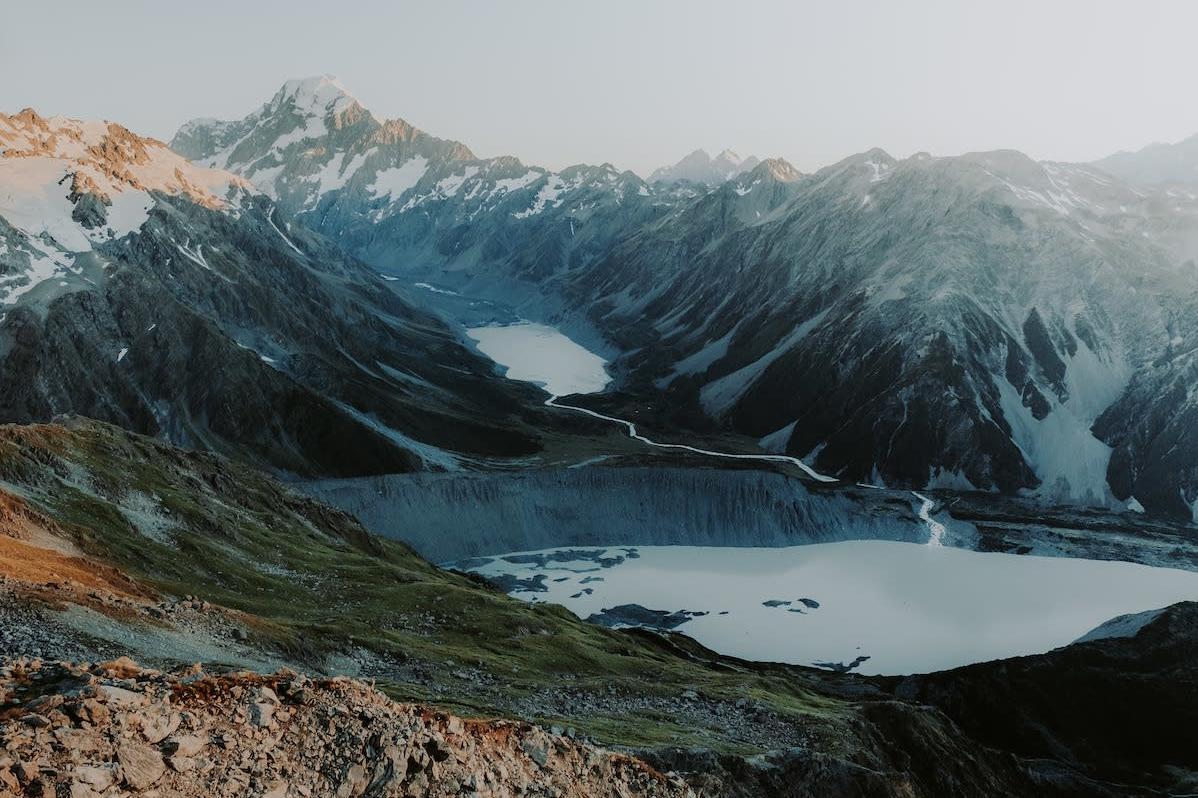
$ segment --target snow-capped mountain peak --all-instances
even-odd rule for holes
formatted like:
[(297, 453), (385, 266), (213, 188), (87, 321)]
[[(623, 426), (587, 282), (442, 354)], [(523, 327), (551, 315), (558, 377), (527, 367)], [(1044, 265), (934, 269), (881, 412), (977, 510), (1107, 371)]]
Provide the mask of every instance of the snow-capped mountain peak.
[(138, 136), (120, 125), (103, 121), (83, 121), (61, 117), (43, 118), (30, 108), (12, 116), (0, 114), (0, 212), (5, 224), (0, 227), (0, 304), (11, 304), (43, 283), (76, 273), (76, 255), (142, 228), (157, 200), (152, 192), (184, 196), (199, 205), (214, 209), (232, 208), (234, 198), (250, 184), (230, 173), (193, 165), (155, 139)]
[[(337, 79), (329, 75), (287, 80), (270, 100), (241, 120), (223, 121), (210, 118), (193, 119), (182, 126), (170, 143), (173, 149), (208, 166), (233, 169), (252, 178), (257, 168), (268, 168), (291, 149), (305, 150), (339, 130), (361, 123), (374, 127), (381, 125)], [(267, 193), (275, 193), (266, 187)]]
[(241, 175), (293, 213), (312, 209), (329, 193), (349, 186), (396, 200), (424, 175), (429, 162), (471, 160), (474, 155), (460, 143), (436, 139), (399, 120), (381, 121), (368, 112), (334, 77), (325, 76), (287, 81), (266, 103), (240, 120), (195, 119), (183, 125), (170, 143), (173, 149), (203, 165), (229, 169)]
[(344, 86), (338, 79), (330, 74), (302, 79), (288, 80), (272, 98), (270, 105), (273, 109), (280, 109), (289, 103), (297, 112), (307, 115), (326, 116), (338, 114), (360, 103)]

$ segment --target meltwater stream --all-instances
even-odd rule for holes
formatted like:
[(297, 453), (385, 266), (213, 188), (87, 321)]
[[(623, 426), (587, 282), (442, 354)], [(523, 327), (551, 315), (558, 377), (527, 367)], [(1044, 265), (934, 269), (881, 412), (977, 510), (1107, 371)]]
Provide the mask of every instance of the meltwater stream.
[[(875, 541), (852, 541), (781, 548), (661, 546), (556, 549), (499, 555), (454, 564), (493, 578), (522, 600), (560, 603), (582, 617), (612, 626), (641, 625), (675, 629), (722, 653), (745, 658), (847, 669), (872, 674), (923, 672), (999, 658), (1042, 652), (1069, 643), (1115, 616), (1158, 608), (1182, 600), (1198, 600), (1198, 573), (1118, 562), (976, 552), (939, 546), (946, 528), (930, 516), (934, 502), (915, 492), (931, 545)], [(679, 444), (662, 444), (638, 433), (634, 423), (558, 402), (557, 396), (601, 391), (610, 381), (601, 359), (550, 326), (526, 323), (468, 330), (482, 352), (507, 369), (507, 377), (541, 384), (551, 395), (548, 404), (624, 425), (630, 436), (650, 446), (677, 448), (713, 457), (793, 462), (815, 478), (828, 480), (795, 458), (778, 455), (732, 455)]]
[(553, 407), (576, 412), (624, 426), (632, 438), (653, 447), (685, 451), (715, 458), (784, 462), (796, 465), (813, 479), (834, 483), (834, 478), (819, 473), (798, 458), (775, 454), (739, 454), (714, 451), (683, 444), (658, 442), (638, 432), (634, 422), (600, 413), (589, 409), (561, 403), (558, 398), (564, 395), (593, 393), (603, 389), (610, 381), (601, 358), (577, 344), (552, 327), (531, 323), (468, 329), (469, 336), (477, 341), (480, 351), (507, 369), (507, 378), (533, 382), (542, 385), (551, 395), (546, 404)]

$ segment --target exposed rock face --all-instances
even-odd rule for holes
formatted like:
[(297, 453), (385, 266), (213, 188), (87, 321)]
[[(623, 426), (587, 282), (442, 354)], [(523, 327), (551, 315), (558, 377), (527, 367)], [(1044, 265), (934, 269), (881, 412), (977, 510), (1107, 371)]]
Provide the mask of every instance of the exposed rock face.
[[(170, 675), (141, 669), (127, 659), (90, 667), (13, 660), (0, 667), (0, 794), (25, 796), (66, 795), (76, 798), (128, 793), (180, 796), (390, 796), (527, 795), (592, 796), (692, 796), (681, 780), (665, 777), (642, 762), (521, 723), (462, 719), (420, 706), (397, 704), (363, 683), (340, 679), (314, 681), (294, 674), (214, 676), (195, 669)], [(162, 718), (169, 718), (173, 728), (164, 736)]]
[(919, 502), (907, 494), (850, 489), (842, 493), (813, 494), (800, 480), (769, 471), (593, 466), (579, 469), (530, 469), (513, 474), (396, 475), (302, 483), (302, 490), (352, 514), (378, 535), (401, 538), (434, 562), (568, 545), (708, 545), (781, 546), (854, 539), (885, 539), (924, 543), (929, 532), (915, 512)]

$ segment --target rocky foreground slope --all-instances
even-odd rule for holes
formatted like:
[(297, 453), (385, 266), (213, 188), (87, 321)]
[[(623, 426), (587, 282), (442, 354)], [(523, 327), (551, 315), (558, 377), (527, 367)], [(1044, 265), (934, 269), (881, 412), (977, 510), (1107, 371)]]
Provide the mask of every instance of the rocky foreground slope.
[(694, 795), (678, 777), (667, 778), (635, 758), (606, 751), (521, 722), (469, 720), (408, 704), (397, 704), (365, 683), (342, 679), (311, 680), (299, 675), (205, 674), (195, 667), (171, 675), (140, 668), (127, 659), (88, 667), (23, 660), (0, 667), (0, 795), (87, 798), (111, 795), (208, 796), (339, 796), (501, 796), (518, 795), (610, 797)]

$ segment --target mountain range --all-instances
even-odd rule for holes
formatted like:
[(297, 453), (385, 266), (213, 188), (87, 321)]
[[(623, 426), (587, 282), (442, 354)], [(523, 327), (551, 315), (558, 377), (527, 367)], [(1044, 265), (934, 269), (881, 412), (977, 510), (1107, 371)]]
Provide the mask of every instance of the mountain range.
[[(784, 160), (697, 153), (645, 179), (607, 164), (548, 169), (507, 157), (479, 158), (466, 146), (372, 114), (333, 77), (293, 80), (240, 120), (192, 120), (167, 145), (112, 122), (0, 113), (0, 768), (0, 794), (141, 794), (370, 795), (519, 793), (625, 795), (1129, 796), (1194, 793), (1198, 606), (1189, 602), (1113, 619), (1054, 651), (931, 673), (881, 677), (848, 672), (862, 661), (808, 667), (725, 657), (674, 631), (600, 627), (551, 602), (517, 600), (466, 567), (474, 554), (617, 544), (631, 561), (641, 545), (777, 546), (855, 540), (928, 542), (986, 551), (1113, 560), (1194, 570), (1198, 554), (1198, 205), (1191, 140), (1084, 164), (1038, 162), (1014, 150), (898, 159), (876, 148), (805, 175)], [(550, 405), (537, 386), (504, 378), (462, 328), (521, 318), (558, 325), (610, 357), (611, 388)]]
[[(550, 170), (507, 157), (480, 159), (464, 144), (424, 133), (403, 120), (378, 120), (332, 77), (287, 81), (269, 101), (238, 121), (189, 121), (166, 146), (113, 124), (42, 118), (32, 111), (0, 118), (0, 235), (5, 311), (0, 326), (0, 414), (18, 422), (77, 412), (305, 477), (486, 466), (488, 459), (526, 456), (541, 449), (535, 389), (498, 379), (491, 364), (405, 286), (422, 281), (513, 307), (524, 317), (570, 324), (612, 347), (619, 395), (655, 406), (658, 422), (675, 429), (746, 436), (841, 480), (900, 487), (1022, 492), (1050, 501), (1108, 506), (1190, 521), (1198, 511), (1198, 265), (1198, 197), (1180, 181), (1157, 186), (1149, 163), (1187, 163), (1187, 142), (1087, 164), (1037, 162), (1014, 151), (899, 159), (875, 149), (806, 175), (784, 161), (695, 154), (649, 181), (607, 164)], [(680, 167), (702, 163), (736, 167), (709, 186)]]
[[(899, 159), (874, 149), (805, 176), (780, 159), (766, 160), (711, 187), (660, 172), (649, 182), (605, 164), (550, 171), (508, 158), (478, 159), (464, 145), (428, 136), (402, 121), (378, 121), (330, 78), (288, 83), (263, 107), (237, 122), (194, 121), (181, 128), (171, 147), (202, 165), (231, 169), (270, 196), (307, 228), (323, 234), (381, 271), (516, 303), (526, 316), (587, 323), (622, 352), (613, 365), (622, 390), (665, 408), (668, 422), (689, 429), (723, 429), (758, 438), (764, 448), (803, 457), (821, 471), (848, 480), (890, 485), (1031, 493), (1049, 501), (1097, 504), (1192, 520), (1198, 506), (1198, 407), (1196, 401), (1198, 202), (1192, 192), (1120, 178), (1110, 159), (1092, 165), (1039, 162), (1013, 151)], [(707, 163), (701, 152), (681, 162)]]

